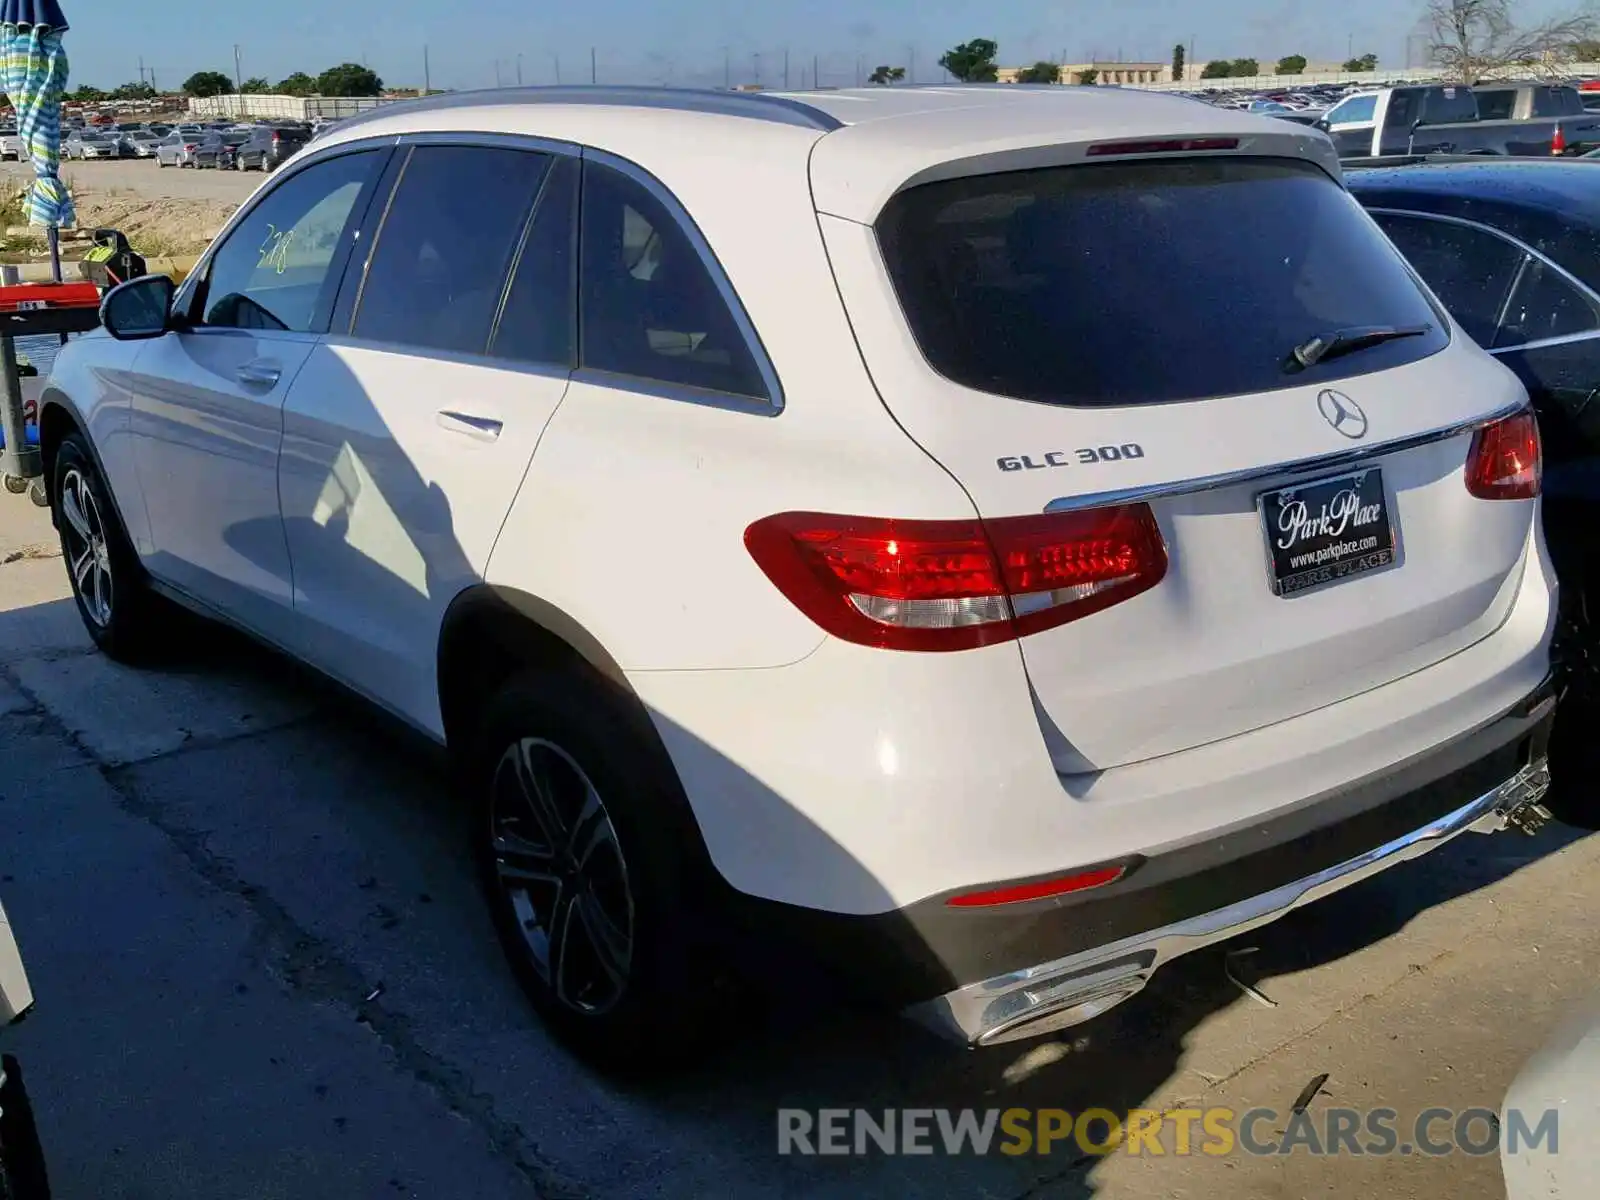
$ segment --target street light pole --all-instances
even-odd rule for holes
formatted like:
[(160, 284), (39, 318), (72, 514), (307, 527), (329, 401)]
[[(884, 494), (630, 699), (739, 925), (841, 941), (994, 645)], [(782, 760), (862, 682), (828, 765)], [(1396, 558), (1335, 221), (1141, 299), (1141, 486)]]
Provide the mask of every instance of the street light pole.
[(523, 84), (523, 55), (519, 52), (516, 57), (517, 77), (517, 83), (520, 88)]
[(238, 115), (242, 118), (244, 114), (244, 104), (242, 90), (241, 54), (239, 44), (234, 44), (233, 48), (235, 64), (235, 75)]

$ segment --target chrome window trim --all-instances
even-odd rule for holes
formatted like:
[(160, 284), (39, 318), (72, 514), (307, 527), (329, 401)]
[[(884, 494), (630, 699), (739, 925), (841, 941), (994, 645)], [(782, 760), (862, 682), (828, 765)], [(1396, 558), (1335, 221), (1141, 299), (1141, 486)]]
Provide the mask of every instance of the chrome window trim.
[(782, 410), (764, 398), (745, 396), (650, 378), (580, 366), (571, 373), (573, 383), (650, 396), (676, 402), (752, 415), (774, 417)]
[(1576, 343), (1600, 338), (1600, 328), (1585, 332), (1542, 339), (1516, 345), (1496, 348), (1488, 351), (1493, 356), (1539, 349)]
[(1329, 454), (1289, 460), (1213, 475), (1125, 489), (1057, 499), (1046, 505), (1045, 512), (1065, 512), (1098, 507), (1149, 501), (1155, 499), (1206, 492), (1313, 470), (1332, 470), (1356, 464), (1375, 457), (1396, 453), (1449, 439), (1478, 429), (1527, 409), (1527, 401), (1517, 401), (1486, 414), (1409, 436)]
[(344, 333), (330, 333), (318, 339), (329, 348), (345, 348), (414, 359), (509, 372), (549, 379), (570, 379), (574, 374), (569, 367), (558, 363), (536, 362), (495, 357), (483, 352), (451, 351), (402, 343), (362, 338)]
[(534, 135), (501, 133), (485, 131), (420, 131), (400, 134), (396, 138), (398, 145), (430, 146), (451, 145), (511, 149), (577, 157), (581, 157), (582, 147), (576, 143)]
[[(1367, 210), (1374, 216), (1384, 215), (1435, 221), (1487, 233), (1548, 267), (1589, 300), (1594, 307), (1600, 322), (1600, 294), (1547, 255), (1510, 234), (1484, 223), (1450, 215), (1384, 207), (1372, 207)], [(1594, 329), (1575, 334), (1496, 348), (1488, 352), (1494, 354), (1592, 337), (1600, 334), (1600, 323)], [(1520, 267), (1518, 276), (1507, 293), (1505, 307), (1509, 305), (1516, 284), (1520, 283), (1522, 271)]]
[[(579, 326), (578, 353), (579, 373), (631, 380), (630, 390), (655, 393), (654, 385), (659, 383), (661, 388), (730, 401), (716, 406), (771, 416), (780, 415), (785, 406), (781, 382), (750, 317), (715, 253), (688, 211), (665, 185), (641, 166), (618, 155), (585, 146), (581, 155), (585, 162), (592, 162), (616, 171), (643, 187), (664, 209), (695, 250), (740, 333), (767, 389), (767, 397), (753, 397), (704, 390), (668, 382), (622, 375), (583, 366), (581, 319)], [(583, 262), (578, 263), (580, 294), (583, 287)], [(580, 196), (580, 224), (583, 203)]]

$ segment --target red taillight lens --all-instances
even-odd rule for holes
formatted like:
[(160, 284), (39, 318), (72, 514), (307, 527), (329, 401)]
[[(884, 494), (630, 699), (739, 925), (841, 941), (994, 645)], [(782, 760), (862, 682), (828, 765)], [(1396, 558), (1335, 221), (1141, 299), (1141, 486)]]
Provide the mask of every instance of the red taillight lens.
[(945, 900), (946, 906), (963, 908), (1000, 906), (1058, 896), (1105, 886), (1124, 877), (1127, 872), (1127, 866), (1117, 865), (1093, 870), (1066, 877), (958, 895)]
[(915, 521), (788, 512), (756, 522), (746, 530), (745, 544), (760, 567), (786, 597), (828, 633), (858, 644), (901, 650), (954, 651), (996, 643), (1048, 629), (1094, 613), (1154, 587), (1164, 577), (1168, 561), (1164, 542), (1149, 506), (1140, 504), (1065, 513), (978, 521)]
[(1483, 427), (1475, 434), (1467, 460), (1465, 475), (1468, 492), (1475, 497), (1492, 500), (1513, 500), (1534, 498), (1540, 494), (1542, 481), (1542, 447), (1536, 417), (1530, 409)]

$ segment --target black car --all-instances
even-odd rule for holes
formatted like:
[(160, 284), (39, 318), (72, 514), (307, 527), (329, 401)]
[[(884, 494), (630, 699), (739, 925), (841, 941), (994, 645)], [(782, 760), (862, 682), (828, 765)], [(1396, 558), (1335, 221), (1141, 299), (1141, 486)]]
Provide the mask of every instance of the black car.
[(237, 150), (250, 135), (243, 132), (208, 133), (199, 142), (191, 156), (193, 167), (200, 168), (232, 169), (235, 165), (235, 157)]
[(1556, 651), (1567, 692), (1556, 733), (1569, 759), (1581, 753), (1581, 774), (1600, 766), (1600, 740), (1585, 728), (1600, 714), (1600, 449), (1600, 165), (1580, 160), (1476, 160), (1348, 170), (1347, 184), (1446, 307), (1458, 328), (1518, 375), (1535, 403), (1544, 444), (1543, 512), (1547, 540), (1560, 582), (1562, 617)]
[(253, 170), (272, 171), (305, 146), (310, 139), (309, 131), (301, 127), (287, 126), (261, 126), (254, 129), (236, 151), (233, 165), (239, 170)]

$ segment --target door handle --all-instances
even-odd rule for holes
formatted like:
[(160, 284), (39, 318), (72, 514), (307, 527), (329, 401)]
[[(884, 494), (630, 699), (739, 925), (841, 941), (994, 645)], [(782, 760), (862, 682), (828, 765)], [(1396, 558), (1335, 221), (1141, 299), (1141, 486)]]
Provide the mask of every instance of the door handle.
[(273, 363), (262, 361), (253, 361), (244, 364), (236, 369), (236, 378), (242, 383), (249, 386), (268, 388), (276, 386), (281, 377), (281, 368)]
[(437, 415), (437, 422), (444, 429), (480, 440), (491, 442), (497, 440), (503, 430), (504, 423), (500, 420), (463, 413), (451, 410), (440, 410)]

